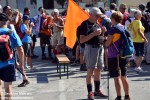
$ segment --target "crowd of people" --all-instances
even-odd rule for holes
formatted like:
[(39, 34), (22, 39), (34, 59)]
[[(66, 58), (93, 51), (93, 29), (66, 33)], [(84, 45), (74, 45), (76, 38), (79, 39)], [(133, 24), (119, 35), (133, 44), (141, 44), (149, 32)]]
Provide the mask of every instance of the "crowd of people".
[[(87, 89), (88, 93), (88, 100), (94, 100), (94, 96), (107, 97), (100, 88), (101, 71), (108, 70), (110, 77), (114, 78), (115, 87), (117, 96), (114, 100), (122, 100), (121, 89), (121, 80), (124, 89), (125, 95), (124, 100), (131, 100), (129, 89), (129, 85), (127, 77), (127, 64), (130, 64), (132, 68), (131, 61), (135, 62), (134, 63), (135, 71), (139, 72), (143, 72), (141, 65), (144, 58), (146, 63), (150, 65), (150, 51), (149, 47), (150, 43), (150, 2), (148, 2), (146, 6), (143, 4), (139, 5), (137, 9), (131, 9), (130, 7), (127, 13), (127, 4), (120, 4), (119, 9), (117, 9), (117, 5), (113, 3), (110, 6), (110, 10), (106, 10), (102, 8), (93, 7), (90, 9), (83, 9), (90, 15), (89, 19), (85, 20), (81, 24), (77, 29), (77, 39), (76, 43), (71, 51), (72, 51), (72, 58), (71, 56), (72, 66), (80, 63), (80, 71), (87, 71), (86, 80)], [(55, 61), (55, 54), (64, 54), (68, 55), (69, 48), (65, 45), (65, 39), (63, 31), (65, 22), (66, 10), (60, 14), (59, 9), (54, 9), (49, 15), (43, 7), (38, 8), (39, 13), (34, 17), (30, 17), (30, 9), (26, 7), (23, 14), (17, 10), (15, 10), (8, 6), (2, 7), (0, 4), (0, 39), (7, 35), (10, 39), (10, 45), (8, 42), (9, 47), (11, 47), (12, 52), (15, 57), (12, 57), (2, 62), (2, 53), (0, 56), (0, 80), (0, 87), (3, 80), (6, 94), (5, 96), (7, 99), (5, 100), (11, 100), (12, 92), (12, 82), (16, 80), (15, 67), (19, 68), (23, 75), (23, 79), (22, 83), (17, 86), (20, 87), (24, 87), (30, 83), (28, 79), (24, 70), (25, 68), (29, 69), (34, 70), (34, 67), (32, 63), (32, 59), (37, 59), (40, 55), (36, 55), (34, 51), (37, 40), (37, 38), (40, 38), (41, 56), (41, 60), (48, 60)], [(122, 44), (120, 32), (116, 28), (117, 26), (121, 31), (127, 30), (131, 34), (134, 47), (135, 51), (131, 59), (125, 59), (118, 57), (118, 50)], [(93, 93), (92, 86), (92, 78), (94, 78), (95, 91)], [(46, 45), (47, 46), (48, 56), (45, 52)], [(0, 53), (4, 47), (0, 46)], [(3, 44), (0, 40), (0, 45), (4, 45)], [(0, 94), (0, 99), (3, 95)], [(2, 92), (0, 89), (0, 93)]]

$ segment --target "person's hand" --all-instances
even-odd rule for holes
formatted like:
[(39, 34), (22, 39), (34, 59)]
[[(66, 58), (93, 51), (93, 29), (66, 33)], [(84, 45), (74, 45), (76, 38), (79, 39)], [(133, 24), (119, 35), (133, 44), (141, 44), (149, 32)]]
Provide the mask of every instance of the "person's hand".
[(107, 31), (106, 27), (103, 26), (102, 28), (102, 32), (105, 33)]
[(148, 43), (148, 40), (146, 38), (144, 39), (145, 43)]
[(102, 32), (102, 30), (100, 28), (95, 31), (93, 33), (94, 36), (99, 36)]
[(57, 27), (58, 25), (56, 23), (52, 23), (52, 25)]
[(32, 23), (31, 21), (30, 26), (33, 27), (34, 25), (33, 21)]

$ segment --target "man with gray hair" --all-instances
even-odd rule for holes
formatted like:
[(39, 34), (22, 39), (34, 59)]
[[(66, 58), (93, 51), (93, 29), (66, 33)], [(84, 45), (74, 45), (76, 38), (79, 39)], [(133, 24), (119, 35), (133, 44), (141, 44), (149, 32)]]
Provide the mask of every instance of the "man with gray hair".
[[(94, 100), (94, 96), (107, 97), (107, 96), (102, 93), (100, 89), (100, 82), (101, 70), (104, 65), (104, 58), (103, 60), (104, 49), (102, 43), (103, 45), (103, 33), (107, 31), (102, 27), (102, 29), (98, 23), (97, 25), (97, 21), (99, 17), (102, 13), (97, 7), (92, 7), (89, 12), (90, 17), (89, 18), (88, 20), (82, 22), (80, 26), (78, 27), (78, 31), (80, 35), (80, 44), (85, 43), (85, 51), (84, 51), (86, 67), (87, 67), (87, 74), (86, 79), (88, 94), (88, 100)], [(93, 94), (92, 89), (92, 78), (94, 74), (94, 79), (95, 91)]]
[(59, 16), (59, 10), (58, 9), (54, 9), (53, 12), (53, 19), (52, 24), (53, 30), (53, 34), (51, 40), (52, 38), (52, 45), (55, 50), (55, 47), (58, 54), (62, 52), (63, 49), (63, 53), (65, 53), (64, 42), (64, 34), (63, 36), (64, 23), (63, 19)]

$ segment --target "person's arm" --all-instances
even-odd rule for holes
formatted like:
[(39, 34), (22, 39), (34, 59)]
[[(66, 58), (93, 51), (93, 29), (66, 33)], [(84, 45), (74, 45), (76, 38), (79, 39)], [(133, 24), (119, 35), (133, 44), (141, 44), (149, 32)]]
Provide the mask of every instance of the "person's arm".
[(16, 49), (18, 53), (19, 60), (19, 64), (20, 68), (24, 67), (24, 51), (22, 46), (18, 46), (20, 47), (16, 47)]
[(101, 30), (97, 30), (93, 32), (86, 36), (84, 35), (80, 35), (80, 43), (84, 43), (88, 41), (95, 36), (98, 36), (102, 33)]
[(25, 33), (30, 35), (32, 33), (32, 29), (33, 25), (31, 23), (30, 27), (29, 25), (25, 27)]
[(138, 29), (138, 32), (140, 36), (144, 39), (145, 43), (148, 43), (148, 40), (147, 39), (141, 31), (142, 30)]
[(105, 47), (107, 48), (111, 45), (113, 38), (113, 36), (112, 35), (108, 35), (107, 39), (105, 43)]
[(10, 24), (16, 25), (18, 23), (19, 19), (19, 12), (18, 10), (16, 17), (15, 15), (15, 19), (11, 21), (10, 20)]
[(57, 24), (56, 26), (61, 29), (64, 29), (64, 23), (63, 19), (60, 18), (59, 21), (60, 19), (60, 25)]

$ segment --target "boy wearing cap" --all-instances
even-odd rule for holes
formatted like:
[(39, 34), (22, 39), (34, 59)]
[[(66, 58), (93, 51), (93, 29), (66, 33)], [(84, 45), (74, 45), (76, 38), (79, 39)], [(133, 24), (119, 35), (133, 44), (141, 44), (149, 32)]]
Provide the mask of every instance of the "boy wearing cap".
[[(99, 17), (102, 13), (101, 12), (97, 7), (94, 7), (90, 9), (89, 15), (90, 15), (89, 19), (81, 23), (80, 27), (78, 31), (80, 35), (80, 44), (85, 43), (85, 49), (84, 53), (85, 57), (85, 61), (87, 69), (87, 74), (86, 79), (88, 94), (88, 100), (94, 100), (94, 96), (107, 97), (107, 96), (102, 93), (100, 89), (100, 82), (101, 70), (104, 65), (104, 61), (103, 56), (104, 52), (103, 45), (103, 38), (102, 34), (107, 30), (103, 31), (102, 32), (103, 28), (101, 29), (97, 23), (97, 21)], [(95, 91), (93, 94), (92, 89), (92, 78), (94, 74), (94, 79)]]
[[(16, 81), (15, 70), (15, 63), (14, 54), (13, 56), (10, 60), (4, 61), (0, 61), (0, 87), (2, 87), (1, 84), (2, 83), (1, 80), (4, 82), (5, 94), (5, 96), (6, 100), (11, 100), (12, 92), (12, 82), (15, 81)], [(8, 21), (9, 19), (6, 14), (2, 13), (0, 13), (0, 35), (4, 35), (9, 33), (10, 41), (12, 50), (13, 49), (17, 48), (16, 49), (18, 52), (18, 54), (24, 56), (24, 53), (22, 51), (22, 43), (16, 32), (12, 31), (9, 31), (11, 30), (7, 28), (9, 21)], [(2, 99), (2, 89), (0, 89), (0, 100)], [(23, 66), (23, 62), (21, 62), (20, 61), (20, 66)], [(20, 59), (21, 61), (25, 60), (24, 59), (23, 60), (21, 56)]]
[(23, 45), (23, 47), (25, 55), (25, 68), (27, 65), (27, 61), (29, 64), (30, 68), (34, 68), (33, 67), (31, 59), (31, 48), (30, 43), (32, 42), (31, 35), (32, 31), (32, 27), (35, 25), (31, 23), (29, 27), (30, 19), (31, 18), (27, 15), (24, 15), (23, 18), (23, 23), (20, 28), (21, 28), (21, 31), (23, 35), (22, 41)]

